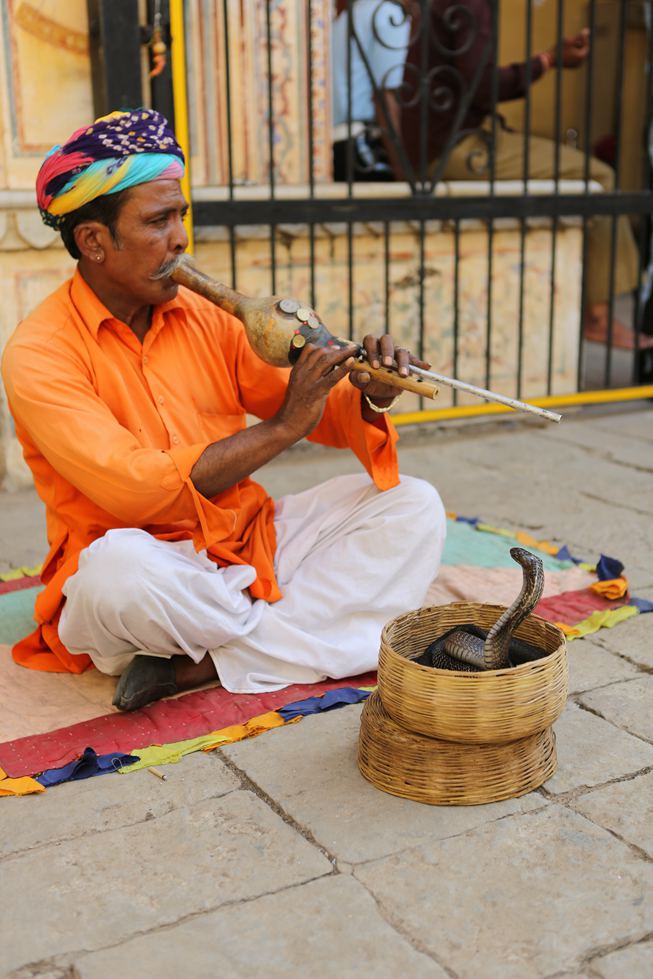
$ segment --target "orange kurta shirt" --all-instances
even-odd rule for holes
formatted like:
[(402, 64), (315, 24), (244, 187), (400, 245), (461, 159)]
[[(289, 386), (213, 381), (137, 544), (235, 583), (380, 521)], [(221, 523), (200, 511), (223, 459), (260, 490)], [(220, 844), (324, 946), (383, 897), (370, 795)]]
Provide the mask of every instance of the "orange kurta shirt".
[[(46, 510), (49, 551), (41, 573), (45, 588), (36, 599), (36, 631), (13, 648), (15, 661), (38, 670), (81, 672), (91, 663), (89, 657), (70, 654), (59, 640), (57, 630), (64, 581), (76, 570), (80, 550), (112, 528), (137, 526), (162, 539), (190, 539), (220, 565), (247, 563), (258, 571), (249, 593), (272, 603), (281, 597), (274, 573), (274, 503), (263, 487), (248, 477), (209, 501), (195, 489), (189, 474), (207, 445), (244, 429), (247, 412), (263, 420), (274, 416), (283, 402), (289, 370), (269, 367), (252, 351), (240, 321), (181, 287), (175, 300), (155, 308), (151, 326), (142, 344), (127, 326), (114, 318), (78, 273), (44, 301), (14, 332), (3, 357), (3, 377), (19, 440)], [(386, 414), (370, 425), (361, 418), (359, 393), (344, 379), (331, 393), (324, 415), (310, 440), (337, 447), (350, 447), (381, 490), (397, 485), (396, 433)]]

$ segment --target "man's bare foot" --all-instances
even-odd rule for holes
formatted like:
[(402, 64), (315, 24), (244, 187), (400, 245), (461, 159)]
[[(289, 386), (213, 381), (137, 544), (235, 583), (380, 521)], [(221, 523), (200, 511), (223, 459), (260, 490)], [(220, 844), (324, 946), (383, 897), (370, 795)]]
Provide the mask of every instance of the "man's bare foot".
[(604, 344), (611, 343), (612, 347), (628, 350), (640, 349), (641, 350), (653, 348), (653, 336), (641, 333), (637, 334), (633, 328), (628, 326), (617, 319), (613, 319), (611, 335), (609, 330), (608, 303), (596, 304), (588, 310), (584, 318), (583, 331), (584, 340)]
[(175, 679), (178, 691), (189, 690), (210, 683), (219, 685), (219, 680), (215, 666), (208, 652), (201, 661), (196, 664), (188, 656), (177, 656), (173, 657), (175, 672)]

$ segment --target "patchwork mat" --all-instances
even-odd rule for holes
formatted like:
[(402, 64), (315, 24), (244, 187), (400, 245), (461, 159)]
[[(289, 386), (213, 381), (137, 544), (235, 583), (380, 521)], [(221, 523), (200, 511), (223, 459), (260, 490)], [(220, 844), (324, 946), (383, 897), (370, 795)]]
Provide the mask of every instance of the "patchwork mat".
[[(91, 669), (80, 676), (29, 671), (13, 663), (9, 646), (34, 628), (32, 616), (34, 598), (40, 588), (36, 568), (20, 568), (0, 576), (0, 796), (40, 792), (61, 782), (170, 764), (192, 751), (208, 750), (299, 720), (304, 716), (366, 699), (375, 682), (375, 674), (311, 685), (296, 685), (265, 695), (235, 695), (215, 686), (154, 704), (136, 713), (122, 714), (110, 706), (116, 680)], [(545, 568), (545, 589), (535, 612), (560, 626), (571, 640), (653, 609), (653, 603), (630, 596), (621, 561), (602, 555), (592, 564), (572, 555), (566, 548), (484, 523), (480, 520), (449, 514), (447, 540), (440, 574), (428, 592), (424, 605), (469, 601), (510, 605), (521, 588), (522, 572), (509, 555), (510, 547), (519, 544), (540, 554)]]

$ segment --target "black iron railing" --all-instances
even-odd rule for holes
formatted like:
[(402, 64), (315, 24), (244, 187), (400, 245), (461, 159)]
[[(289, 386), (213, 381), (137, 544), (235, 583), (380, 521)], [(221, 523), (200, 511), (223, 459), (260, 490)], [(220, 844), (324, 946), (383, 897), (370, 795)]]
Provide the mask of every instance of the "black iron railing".
[[(426, 255), (437, 221), (452, 234), (452, 361), (455, 374), (460, 364), (462, 310), (461, 253), (466, 221), (483, 222), (487, 256), (484, 284), (484, 385), (492, 388), (495, 297), (504, 284), (497, 277), (497, 230), (504, 218), (515, 221), (519, 272), (515, 324), (514, 394), (521, 398), (527, 302), (528, 237), (532, 224), (546, 218), (550, 244), (547, 312), (536, 328), (546, 334), (547, 373), (540, 396), (552, 395), (554, 384), (557, 276), (563, 223), (573, 217), (580, 230), (577, 391), (598, 386), (648, 385), (653, 379), (653, 303), (650, 297), (653, 194), (651, 172), (653, 17), (651, 0), (578, 1), (549, 0), (553, 15), (543, 30), (542, 8), (532, 0), (351, 0), (340, 5), (340, 68), (332, 71), (345, 92), (346, 116), (332, 138), (345, 147), (336, 192), (316, 166), (315, 146), (325, 120), (314, 99), (325, 31), (335, 37), (335, 5), (321, 0), (244, 0), (238, 7), (256, 35), (252, 66), (258, 87), (248, 104), (240, 104), (243, 32), (235, 32), (234, 7), (228, 0), (189, 0), (184, 4), (187, 52), (193, 31), (201, 33), (204, 54), (201, 63), (189, 56), (189, 85), (198, 71), (222, 100), (220, 141), (226, 145), (225, 168), (211, 172), (192, 203), (195, 228), (222, 226), (229, 230), (231, 281), (236, 281), (239, 227), (265, 226), (269, 232), (270, 292), (278, 290), (278, 245), (283, 225), (303, 225), (308, 237), (311, 303), (317, 304), (316, 235), (323, 226), (343, 226), (348, 258), (345, 284), (350, 331), (355, 324), (356, 229), (375, 222), (382, 228), (383, 252), (379, 299), (389, 320), (393, 287), (390, 256), (397, 227), (413, 226), (420, 350), (424, 347), (428, 313), (425, 293)], [(303, 179), (289, 184), (279, 167), (280, 127), (294, 121), (277, 117), (280, 56), (278, 23), (281, 16), (303, 24), (304, 47), (296, 55), (296, 83), (302, 94)], [(603, 246), (610, 251), (600, 306), (605, 307), (604, 335), (585, 331), (590, 303), (592, 239), (598, 220), (610, 225)], [(520, 182), (505, 188), (506, 166), (497, 150), (506, 136), (501, 112), (507, 94), (521, 94), (521, 154), (509, 177)], [(575, 78), (575, 91), (583, 94), (573, 131), (564, 123), (568, 43), (583, 27), (589, 30), (589, 48)], [(543, 146), (530, 138), (542, 130), (533, 98), (542, 71), (554, 76), (550, 104), (550, 163), (545, 173), (536, 159)], [(258, 128), (252, 145), (258, 161), (251, 178), (236, 161), (236, 146), (244, 121)], [(627, 295), (618, 295), (618, 264), (624, 261), (624, 237), (634, 236), (638, 268), (631, 275)], [(515, 10), (524, 18), (518, 57), (512, 53), (513, 70), (502, 64), (502, 45)], [(611, 75), (611, 118), (606, 133), (596, 133), (597, 104), (604, 118), (605, 91), (599, 98), (597, 85)], [(439, 194), (439, 186), (452, 180), (483, 179), (484, 186), (472, 195)], [(360, 186), (372, 176), (376, 158), (398, 179), (360, 196)], [(597, 153), (613, 167), (613, 185), (598, 193), (592, 174)], [(639, 156), (636, 180), (622, 181), (625, 145)], [(361, 130), (374, 151), (370, 170), (359, 157), (356, 140)], [(637, 106), (623, 102), (626, 73), (635, 71)], [(579, 166), (572, 186), (563, 165), (574, 142)], [(373, 109), (360, 119), (358, 92), (363, 78)], [(635, 70), (629, 50), (634, 37), (646, 53)], [(533, 193), (535, 179), (549, 179), (548, 192)], [(459, 172), (452, 178), (452, 161), (457, 153)], [(636, 132), (629, 121), (635, 107), (638, 120)], [(191, 115), (200, 118), (202, 105), (193, 105)], [(252, 200), (251, 183), (263, 188)], [(255, 103), (256, 119), (244, 118)], [(373, 61), (381, 50), (382, 71)]]

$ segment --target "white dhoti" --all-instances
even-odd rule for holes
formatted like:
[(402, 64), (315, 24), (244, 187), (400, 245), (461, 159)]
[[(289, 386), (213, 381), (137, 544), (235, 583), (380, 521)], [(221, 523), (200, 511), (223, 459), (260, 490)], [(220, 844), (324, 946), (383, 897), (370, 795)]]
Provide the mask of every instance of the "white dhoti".
[(273, 604), (249, 598), (247, 589), (257, 576), (253, 566), (218, 567), (188, 541), (160, 541), (141, 529), (112, 529), (81, 552), (78, 571), (64, 584), (66, 600), (59, 625), (59, 636), (71, 653), (88, 653), (99, 671), (118, 676), (138, 652), (167, 657), (184, 653), (199, 663), (208, 651), (224, 688), (244, 693), (274, 690), (293, 683), (309, 683), (359, 674), (376, 668), (381, 628), (391, 617), (420, 606), (439, 567), (447, 529), (441, 498), (429, 483), (405, 476), (397, 487), (380, 493), (366, 475), (340, 476), (305, 492), (284, 497), (276, 503), (275, 528), (277, 541), (275, 570), (283, 598)]

